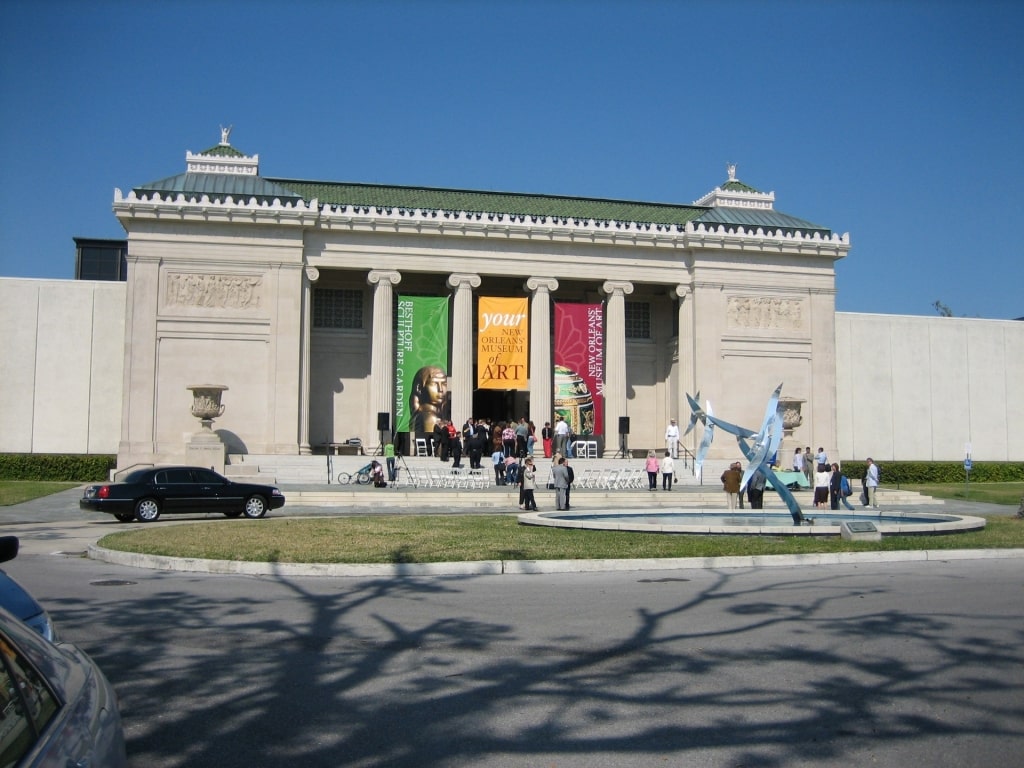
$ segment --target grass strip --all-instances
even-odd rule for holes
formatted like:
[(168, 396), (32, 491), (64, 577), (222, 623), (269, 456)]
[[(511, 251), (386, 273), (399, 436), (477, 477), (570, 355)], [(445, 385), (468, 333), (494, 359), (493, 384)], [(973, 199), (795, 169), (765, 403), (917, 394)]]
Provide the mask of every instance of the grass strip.
[(144, 528), (108, 535), (98, 542), (105, 548), (146, 554), (224, 560), (295, 563), (418, 563), (493, 560), (624, 559), (914, 550), (1024, 548), (1024, 520), (1015, 517), (988, 516), (985, 530), (943, 535), (885, 536), (878, 542), (849, 542), (837, 536), (817, 537), (665, 534), (578, 530), (519, 525), (514, 515), (454, 515), (373, 515), (307, 519), (227, 520)]

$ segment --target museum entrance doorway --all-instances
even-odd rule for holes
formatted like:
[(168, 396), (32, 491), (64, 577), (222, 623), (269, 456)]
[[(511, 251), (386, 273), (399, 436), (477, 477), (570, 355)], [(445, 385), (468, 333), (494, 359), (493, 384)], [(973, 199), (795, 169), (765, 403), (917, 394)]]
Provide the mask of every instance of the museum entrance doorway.
[(493, 423), (504, 421), (517, 421), (520, 417), (525, 416), (529, 419), (529, 390), (506, 390), (476, 389), (473, 394), (472, 417), (487, 419)]

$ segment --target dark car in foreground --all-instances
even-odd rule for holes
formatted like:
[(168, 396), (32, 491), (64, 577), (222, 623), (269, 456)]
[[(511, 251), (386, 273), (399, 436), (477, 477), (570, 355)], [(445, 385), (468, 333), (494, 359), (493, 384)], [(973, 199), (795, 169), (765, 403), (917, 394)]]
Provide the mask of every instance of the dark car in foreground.
[(140, 469), (128, 473), (122, 482), (87, 486), (79, 503), (81, 509), (112, 514), (121, 521), (153, 522), (163, 513), (221, 513), (228, 517), (262, 518), (268, 510), (280, 508), (285, 504), (285, 497), (277, 487), (234, 482), (209, 469), (199, 467), (171, 466)]
[(0, 766), (93, 766), (97, 768), (125, 768), (127, 761), (122, 723), (114, 690), (99, 668), (85, 653), (73, 645), (47, 642), (4, 609), (0, 607)]
[[(53, 642), (56, 638), (53, 624), (47, 612), (19, 583), (2, 570), (0, 570), (0, 605), (21, 620), (47, 640)], [(19, 552), (20, 542), (16, 536), (0, 536), (0, 562), (7, 562), (14, 559)]]

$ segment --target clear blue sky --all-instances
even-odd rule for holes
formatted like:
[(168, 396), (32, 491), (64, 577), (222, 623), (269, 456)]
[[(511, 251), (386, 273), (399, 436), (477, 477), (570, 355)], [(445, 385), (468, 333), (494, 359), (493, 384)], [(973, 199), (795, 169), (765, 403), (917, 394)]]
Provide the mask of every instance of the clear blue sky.
[(851, 235), (853, 249), (838, 266), (837, 308), (842, 311), (932, 315), (937, 299), (958, 315), (1006, 319), (1024, 316), (1024, 147), (1024, 2), (914, 2), (614, 2), (588, 1), (409, 2), (169, 2), (6, 0), (0, 7), (0, 277), (72, 277), (75, 236), (123, 237), (111, 208), (115, 186), (123, 190), (184, 171), (184, 155), (216, 145), (221, 125), (233, 125), (232, 145), (260, 158), (262, 175), (689, 203), (726, 180), (726, 163), (737, 162), (739, 180), (775, 195), (777, 209)]

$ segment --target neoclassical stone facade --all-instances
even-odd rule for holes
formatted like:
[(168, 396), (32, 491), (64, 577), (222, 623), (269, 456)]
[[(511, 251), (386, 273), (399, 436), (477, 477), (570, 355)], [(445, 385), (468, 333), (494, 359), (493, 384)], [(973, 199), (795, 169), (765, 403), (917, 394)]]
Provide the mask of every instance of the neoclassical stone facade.
[[(616, 450), (619, 417), (630, 417), (630, 446), (658, 447), (669, 418), (687, 419), (684, 393), (699, 390), (739, 422), (759, 423), (767, 395), (782, 381), (785, 395), (803, 402), (798, 440), (836, 446), (835, 262), (849, 251), (849, 237), (774, 210), (774, 197), (739, 183), (731, 166), (728, 181), (690, 206), (288, 180), (260, 176), (258, 160), (225, 142), (200, 154), (186, 153), (186, 173), (115, 193), (114, 211), (129, 236), (125, 359), (119, 466), (177, 460), (195, 424), (187, 408), (187, 385), (200, 381), (229, 386), (218, 429), (232, 453), (309, 453), (322, 444), (358, 437), (371, 446), (378, 442), (378, 413), (394, 411), (395, 302), (398, 295), (450, 297), (448, 377), (452, 420), (460, 425), (470, 416), (503, 419), (525, 415), (539, 426), (552, 419), (553, 363), (552, 309), (558, 302), (602, 304), (604, 313), (603, 442), (606, 454)], [(480, 296), (527, 297), (530, 310), (528, 388), (497, 393), (477, 389), (476, 302)]]

